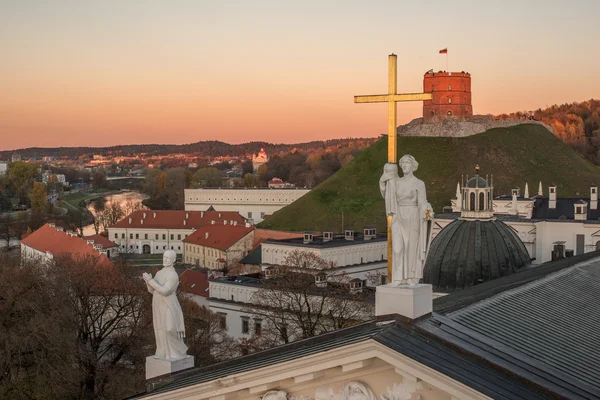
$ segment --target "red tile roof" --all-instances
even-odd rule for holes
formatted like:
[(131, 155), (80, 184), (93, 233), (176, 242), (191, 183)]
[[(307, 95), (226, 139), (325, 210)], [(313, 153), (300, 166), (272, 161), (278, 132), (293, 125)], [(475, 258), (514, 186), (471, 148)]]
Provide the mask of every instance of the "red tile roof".
[(87, 241), (87, 240), (91, 240), (95, 241), (92, 243), (102, 245), (102, 248), (105, 249), (109, 248), (118, 247), (118, 245), (105, 237), (101, 235), (92, 235), (88, 236), (84, 236), (83, 239)]
[(272, 239), (279, 240), (284, 239), (299, 238), (303, 237), (303, 232), (282, 231), (256, 228), (254, 235), (253, 249), (263, 242), (268, 239)]
[(179, 288), (181, 292), (185, 293), (189, 293), (199, 295), (203, 297), (208, 297), (209, 293), (208, 289), (209, 287), (208, 278), (207, 274), (203, 272), (186, 269), (179, 277)]
[(213, 221), (217, 224), (223, 225), (223, 221), (227, 221), (228, 225), (233, 221), (239, 225), (245, 226), (246, 220), (239, 213), (230, 211), (195, 211), (173, 210), (140, 210), (134, 212), (108, 228), (129, 228), (162, 229), (186, 229), (197, 228), (209, 224)]
[(222, 250), (226, 250), (232, 246), (255, 229), (252, 227), (224, 225), (215, 224), (213, 225), (207, 225), (200, 228), (183, 240), (183, 242)]
[(22, 244), (44, 253), (49, 252), (55, 257), (62, 254), (77, 255), (81, 256), (86, 255), (98, 256), (102, 259), (101, 264), (108, 264), (112, 265), (112, 263), (105, 255), (94, 249), (93, 245), (87, 243), (85, 239), (67, 233), (54, 227), (49, 224), (46, 224), (32, 233), (21, 241)]

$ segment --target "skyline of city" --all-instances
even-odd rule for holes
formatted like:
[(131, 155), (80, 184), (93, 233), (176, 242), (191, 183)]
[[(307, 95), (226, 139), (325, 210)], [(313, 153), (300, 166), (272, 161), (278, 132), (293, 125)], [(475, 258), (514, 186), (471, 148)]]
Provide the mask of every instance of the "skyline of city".
[[(600, 78), (594, 68), (600, 58), (593, 50), (598, 31), (593, 19), (600, 5), (590, 1), (560, 4), (547, 9), (542, 2), (510, 2), (498, 5), (470, 2), (370, 5), (365, 2), (347, 2), (342, 9), (332, 2), (308, 2), (298, 5), (267, 2), (249, 4), (242, 2), (180, 2), (176, 4), (105, 2), (101, 4), (82, 4), (71, 1), (35, 4), (14, 1), (3, 4), (0, 16), (0, 44), (6, 52), (0, 71), (0, 84), (9, 95), (0, 97), (0, 149), (7, 150), (27, 147), (96, 146), (141, 143), (190, 143), (205, 140), (219, 140), (231, 143), (258, 141), (289, 143), (350, 137), (372, 137), (386, 132), (386, 107), (381, 105), (358, 106), (353, 103), (353, 95), (383, 93), (387, 87), (387, 54), (398, 53), (399, 92), (420, 92), (425, 71), (445, 69), (445, 58), (437, 52), (447, 46), (450, 70), (471, 72), (474, 114), (505, 113), (591, 99), (600, 93)], [(422, 103), (398, 105), (398, 122), (402, 124), (421, 115)]]

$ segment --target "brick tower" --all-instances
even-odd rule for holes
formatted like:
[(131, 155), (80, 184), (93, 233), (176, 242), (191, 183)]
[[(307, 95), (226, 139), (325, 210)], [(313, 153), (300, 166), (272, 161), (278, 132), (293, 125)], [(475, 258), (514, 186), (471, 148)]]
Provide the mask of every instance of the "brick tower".
[(469, 73), (461, 72), (429, 72), (424, 75), (423, 86), (423, 91), (427, 93), (433, 93), (433, 100), (423, 102), (423, 119), (424, 123), (431, 123), (440, 122), (444, 119), (449, 118), (454, 118), (460, 120), (468, 120), (472, 117), (473, 113), (471, 101), (471, 77)]

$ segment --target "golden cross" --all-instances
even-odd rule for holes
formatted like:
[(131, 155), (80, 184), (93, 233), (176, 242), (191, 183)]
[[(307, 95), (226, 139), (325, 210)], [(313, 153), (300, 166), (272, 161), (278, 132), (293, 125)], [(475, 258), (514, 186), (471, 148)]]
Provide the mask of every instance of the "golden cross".
[[(388, 163), (398, 163), (397, 144), (397, 111), (396, 102), (432, 100), (432, 93), (419, 93), (397, 94), (397, 57), (394, 53), (388, 56), (388, 95), (370, 95), (354, 96), (354, 103), (367, 103), (388, 102)], [(391, 224), (391, 216), (388, 216), (387, 222), (388, 238), (388, 283), (391, 283), (392, 259)]]

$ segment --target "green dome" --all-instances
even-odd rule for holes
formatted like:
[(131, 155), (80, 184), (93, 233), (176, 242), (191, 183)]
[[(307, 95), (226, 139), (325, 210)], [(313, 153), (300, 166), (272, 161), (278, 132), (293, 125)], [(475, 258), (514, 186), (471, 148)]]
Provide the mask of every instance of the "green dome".
[(467, 183), (467, 187), (472, 188), (477, 188), (475, 187), (483, 188), (488, 187), (487, 181), (481, 177), (480, 176), (477, 176), (470, 178)]

